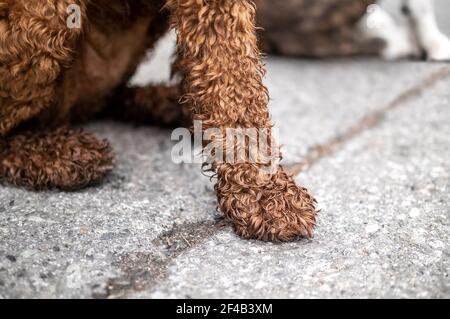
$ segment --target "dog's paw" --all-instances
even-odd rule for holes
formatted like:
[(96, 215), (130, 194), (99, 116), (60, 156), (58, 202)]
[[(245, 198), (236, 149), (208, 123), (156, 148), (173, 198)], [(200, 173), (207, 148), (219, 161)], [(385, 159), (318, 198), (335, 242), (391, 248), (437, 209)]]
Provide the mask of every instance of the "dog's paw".
[(2, 142), (3, 146), (0, 152), (0, 178), (14, 185), (37, 190), (56, 188), (67, 190), (78, 189), (100, 181), (113, 167), (113, 156), (108, 142), (99, 140), (92, 134), (65, 128), (61, 128), (53, 131), (39, 132), (28, 132), (11, 136)]
[(412, 59), (421, 57), (420, 48), (413, 43), (415, 42), (410, 41), (405, 38), (400, 38), (400, 37), (396, 39), (391, 39), (388, 41), (386, 41), (386, 46), (381, 52), (381, 56), (384, 60), (391, 61), (399, 60), (407, 58)]
[(242, 165), (228, 165), (220, 167), (218, 171), (218, 182), (216, 186), (219, 202), (219, 208), (233, 224), (237, 234), (245, 238), (269, 241), (289, 241), (300, 237), (311, 238), (315, 227), (316, 215), (315, 200), (306, 190), (297, 186), (291, 177), (284, 172), (280, 170), (274, 175), (264, 175), (254, 166), (244, 164)]
[(450, 61), (450, 39), (441, 33), (438, 37), (437, 35), (436, 38), (431, 40), (427, 43), (425, 48), (427, 55), (427, 59), (431, 61)]

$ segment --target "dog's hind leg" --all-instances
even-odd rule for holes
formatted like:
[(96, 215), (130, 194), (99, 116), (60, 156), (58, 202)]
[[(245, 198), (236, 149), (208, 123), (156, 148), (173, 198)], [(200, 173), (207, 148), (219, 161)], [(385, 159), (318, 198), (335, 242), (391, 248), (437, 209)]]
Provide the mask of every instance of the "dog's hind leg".
[(0, 180), (14, 185), (36, 190), (42, 190), (54, 188), (65, 190), (72, 190), (79, 189), (100, 181), (113, 168), (113, 154), (107, 141), (98, 139), (92, 134), (66, 128), (58, 128), (44, 131), (25, 131), (10, 136), (0, 141)]
[(425, 51), (427, 55), (427, 59), (435, 61), (450, 61), (450, 39), (444, 34), (440, 30), (437, 24), (433, 0), (404, 0), (403, 7), (403, 12), (409, 17), (414, 31), (421, 46)]
[(190, 112), (186, 106), (179, 103), (181, 96), (181, 88), (177, 85), (170, 86), (168, 85), (150, 85), (139, 87), (132, 87), (124, 86), (115, 90), (114, 95), (107, 101), (108, 106), (105, 110), (103, 116), (110, 117), (116, 120), (128, 122), (139, 125), (144, 124), (154, 124), (167, 127), (190, 126), (192, 121)]
[(0, 136), (6, 134), (21, 123), (36, 116), (56, 103), (58, 80), (65, 69), (69, 68), (75, 58), (74, 49), (82, 32), (81, 28), (71, 28), (67, 25), (70, 14), (70, 6), (76, 4), (82, 19), (85, 8), (83, 3), (87, 0), (66, 1), (58, 1), (0, 0), (0, 120)]
[[(35, 189), (58, 187), (65, 189), (78, 188), (97, 181), (112, 168), (112, 154), (106, 142), (98, 140), (92, 135), (68, 129), (53, 129), (32, 124), (38, 116), (45, 114), (51, 117), (57, 113), (57, 106), (60, 98), (58, 84), (63, 72), (70, 68), (75, 58), (75, 49), (82, 31), (78, 23), (84, 24), (88, 19), (76, 21), (85, 18), (85, 0), (49, 0), (45, 1), (15, 0), (0, 0), (0, 180), (5, 180), (13, 184)], [(51, 111), (56, 107), (55, 114)]]
[(228, 155), (236, 150), (244, 150), (248, 156), (239, 155), (231, 160), (223, 161), (217, 156), (221, 149), (227, 129), (244, 129), (257, 131), (260, 137), (264, 132), (268, 133), (268, 144), (274, 146), (275, 142), (271, 137), (272, 126), (268, 110), (268, 93), (262, 82), (264, 71), (262, 64), (255, 31), (255, 7), (250, 0), (168, 0), (168, 6), (172, 12), (174, 26), (178, 34), (178, 47), (181, 69), (185, 75), (184, 84), (185, 93), (184, 100), (192, 107), (195, 120), (201, 120), (205, 133), (216, 133), (205, 146), (216, 148), (216, 152), (211, 152), (212, 165), (217, 174), (217, 183), (215, 187), (219, 202), (219, 208), (233, 224), (237, 233), (246, 238), (287, 241), (300, 237), (312, 237), (316, 216), (315, 201), (304, 188), (298, 187), (290, 176), (279, 166), (270, 167), (270, 160), (276, 161), (280, 154), (276, 151), (267, 154), (268, 161), (263, 159), (265, 155), (260, 142), (257, 149), (251, 149), (248, 143), (234, 139), (230, 146), (223, 149)]

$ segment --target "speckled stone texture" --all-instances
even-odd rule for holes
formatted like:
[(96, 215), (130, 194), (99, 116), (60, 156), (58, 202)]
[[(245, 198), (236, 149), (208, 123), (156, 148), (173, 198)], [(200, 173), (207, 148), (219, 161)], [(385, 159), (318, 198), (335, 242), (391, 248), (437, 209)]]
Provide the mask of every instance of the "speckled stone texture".
[[(203, 177), (197, 165), (175, 165), (171, 160), (170, 131), (151, 127), (135, 127), (109, 122), (93, 123), (86, 128), (110, 139), (117, 153), (117, 168), (104, 184), (74, 193), (52, 192), (36, 193), (0, 185), (0, 298), (70, 298), (241, 297), (288, 298), (345, 297), (403, 297), (450, 298), (450, 65), (418, 62), (389, 63), (366, 59), (318, 62), (269, 58), (267, 83), (272, 93), (271, 109), (285, 149), (285, 164), (299, 164), (317, 144), (330, 149), (299, 175), (298, 180), (316, 195), (321, 209), (315, 239), (283, 244), (276, 244), (242, 240), (236, 236), (215, 210), (215, 196), (208, 178)], [(145, 65), (134, 82), (145, 83), (150, 73), (158, 73), (161, 81), (168, 73), (168, 63), (162, 63), (162, 54), (156, 56), (157, 63)], [(441, 19), (450, 35), (450, 25), (444, 14), (450, 12), (449, 1), (441, 0), (439, 4)], [(161, 52), (170, 52), (171, 48), (167, 41)]]

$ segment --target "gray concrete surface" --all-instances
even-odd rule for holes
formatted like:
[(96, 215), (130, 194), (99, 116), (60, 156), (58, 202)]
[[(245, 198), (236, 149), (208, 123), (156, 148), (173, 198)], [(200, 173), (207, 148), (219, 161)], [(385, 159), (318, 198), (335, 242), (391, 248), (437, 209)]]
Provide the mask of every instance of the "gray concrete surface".
[[(274, 121), (280, 130), (280, 140), (285, 146), (285, 164), (301, 163), (319, 144), (330, 151), (319, 156), (297, 179), (316, 195), (322, 209), (315, 238), (284, 244), (261, 243), (239, 239), (215, 210), (215, 199), (211, 184), (196, 165), (176, 165), (171, 162), (170, 131), (149, 127), (136, 128), (116, 123), (104, 122), (88, 125), (88, 129), (110, 139), (118, 154), (117, 168), (104, 184), (74, 193), (53, 192), (37, 193), (0, 185), (0, 298), (48, 298), (263, 297), (315, 298), (320, 297), (407, 297), (450, 298), (450, 65), (418, 62), (389, 63), (366, 59), (318, 62), (271, 58), (268, 62), (268, 84), (273, 96), (271, 106)], [(136, 82), (147, 82), (149, 70), (161, 69), (161, 62), (145, 66), (136, 78)], [(450, 23), (441, 19), (450, 34)], [(441, 8), (449, 7), (448, 2), (440, 1)], [(167, 45), (161, 52), (171, 51)]]

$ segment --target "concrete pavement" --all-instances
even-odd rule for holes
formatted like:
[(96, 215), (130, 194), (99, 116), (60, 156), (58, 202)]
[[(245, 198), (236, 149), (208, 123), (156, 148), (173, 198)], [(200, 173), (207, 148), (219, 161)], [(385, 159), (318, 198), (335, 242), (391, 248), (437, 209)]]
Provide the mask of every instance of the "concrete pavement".
[[(201, 174), (198, 165), (176, 165), (171, 162), (170, 131), (151, 127), (136, 128), (121, 124), (105, 122), (91, 124), (86, 128), (110, 140), (118, 154), (117, 168), (104, 184), (75, 193), (53, 192), (36, 193), (0, 185), (0, 298), (125, 298), (184, 297), (188, 298), (255, 297), (314, 297), (403, 297), (450, 298), (450, 64), (411, 62), (391, 63), (365, 59), (314, 62), (279, 58), (269, 58), (267, 83), (272, 93), (271, 107), (274, 121), (280, 130), (280, 142), (284, 144), (285, 164), (294, 168), (312, 158), (297, 180), (312, 191), (320, 202), (321, 213), (315, 239), (283, 244), (265, 243), (238, 238), (215, 210), (216, 204), (211, 182)], [(135, 81), (145, 81), (151, 65), (143, 69)], [(317, 154), (318, 147), (328, 151)], [(449, 3), (440, 1), (441, 9)]]

